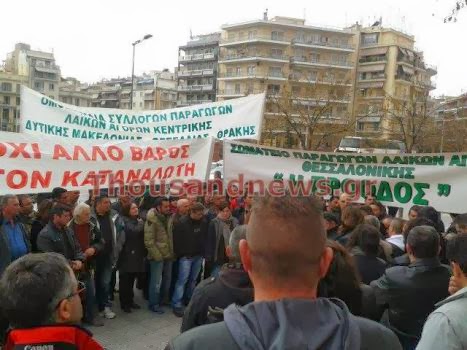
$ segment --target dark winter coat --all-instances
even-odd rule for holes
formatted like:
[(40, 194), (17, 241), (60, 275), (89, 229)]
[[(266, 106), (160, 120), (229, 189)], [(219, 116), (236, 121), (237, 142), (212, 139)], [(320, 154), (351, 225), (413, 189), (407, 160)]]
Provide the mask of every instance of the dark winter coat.
[(121, 252), (119, 258), (117, 266), (120, 272), (137, 273), (145, 272), (145, 259), (147, 252), (144, 243), (144, 221), (138, 217), (138, 219), (122, 216), (121, 220), (125, 234), (125, 241)]

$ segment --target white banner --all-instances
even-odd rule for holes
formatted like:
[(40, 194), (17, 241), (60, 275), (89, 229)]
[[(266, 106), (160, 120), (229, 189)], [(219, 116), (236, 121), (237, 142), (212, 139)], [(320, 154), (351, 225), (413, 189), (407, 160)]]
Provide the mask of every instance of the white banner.
[(144, 110), (139, 111), (105, 108), (86, 108), (65, 104), (52, 99), (26, 87), (22, 86), (21, 93), (21, 132), (29, 134), (54, 136), (62, 138), (88, 139), (95, 140), (101, 139), (108, 140), (141, 139), (164, 140), (203, 138), (212, 137), (220, 139), (259, 139), (261, 134), (261, 127), (265, 97), (264, 93), (231, 100), (180, 108), (156, 111)]
[(37, 136), (4, 132), (0, 132), (0, 195), (9, 194), (50, 192), (54, 187), (63, 187), (69, 190), (81, 190), (100, 188), (119, 187), (129, 185), (141, 187), (163, 183), (168, 184), (174, 180), (189, 180), (206, 181), (211, 165), (213, 138), (190, 140), (156, 141), (142, 140), (102, 141), (62, 140), (45, 136)]
[(467, 213), (467, 153), (421, 154), (402, 154), (398, 155), (372, 154), (330, 153), (283, 149), (230, 141), (224, 141), (224, 181), (236, 181), (238, 185), (250, 181), (257, 181), (265, 184), (266, 191), (277, 179), (276, 185), (282, 183), (291, 193), (305, 192), (323, 196), (332, 195), (339, 195), (344, 192), (351, 194), (355, 201), (362, 201), (367, 193), (372, 193), (385, 205), (409, 209), (413, 205), (430, 205), (440, 211), (450, 213)]

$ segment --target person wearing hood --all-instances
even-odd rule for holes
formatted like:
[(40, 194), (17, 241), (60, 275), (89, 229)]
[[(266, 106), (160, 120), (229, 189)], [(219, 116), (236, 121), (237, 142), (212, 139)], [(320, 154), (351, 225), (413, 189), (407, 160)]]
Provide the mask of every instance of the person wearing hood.
[[(467, 235), (459, 235), (448, 242), (447, 247), (447, 257), (451, 263), (454, 275), (450, 278), (455, 280), (456, 290), (448, 289), (452, 295), (435, 305), (438, 308), (430, 314), (424, 326), (421, 339), (417, 346), (417, 350), (433, 349), (454, 350), (467, 349), (467, 319), (464, 312), (467, 308)], [(453, 283), (449, 283), (451, 288)]]
[(226, 252), (226, 248), (228, 244), (231, 232), (238, 224), (238, 219), (232, 216), (231, 210), (227, 202), (223, 202), (219, 207), (219, 212), (216, 218), (213, 219), (209, 224), (206, 242), (205, 255), (206, 263), (210, 263), (212, 267), (211, 272), (211, 277), (217, 277), (221, 268), (224, 263), (228, 262), (228, 258)]
[(323, 221), (321, 204), (313, 197), (283, 195), (279, 198), (266, 195), (255, 202), (247, 231), (246, 240), (241, 240), (239, 246), (242, 263), (250, 278), (254, 287), (254, 301), (244, 306), (230, 305), (224, 312), (224, 322), (197, 327), (180, 335), (168, 343), (166, 349), (217, 349), (221, 346), (223, 350), (238, 349), (340, 349), (352, 350), (361, 349), (396, 350), (401, 348), (397, 338), (392, 331), (375, 322), (352, 315), (344, 303), (339, 299), (317, 298), (318, 281), (325, 276), (333, 257), (333, 249), (326, 246), (326, 235)]
[[(230, 261), (222, 267), (218, 276), (206, 279), (199, 284), (196, 288), (184, 315), (181, 328), (181, 332), (185, 332), (192, 328), (217, 321), (216, 316), (221, 316), (221, 312), (214, 313), (214, 311), (224, 309), (231, 304), (243, 306), (253, 301), (253, 287), (247, 273), (242, 267), (239, 249), (239, 241), (246, 238), (246, 226), (243, 225), (235, 227), (230, 236), (229, 245), (225, 248)], [(223, 320), (220, 317), (219, 321)]]

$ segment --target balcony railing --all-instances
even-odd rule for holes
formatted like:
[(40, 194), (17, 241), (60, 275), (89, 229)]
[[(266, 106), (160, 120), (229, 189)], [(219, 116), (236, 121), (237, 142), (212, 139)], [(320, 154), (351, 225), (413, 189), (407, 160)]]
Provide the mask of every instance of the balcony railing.
[(176, 102), (177, 106), (187, 106), (201, 104), (211, 103), (214, 101), (206, 99), (205, 99), (203, 100), (180, 100)]
[(205, 53), (203, 54), (196, 54), (183, 56), (179, 56), (179, 61), (182, 62), (193, 61), (206, 60), (210, 60), (215, 58), (216, 56), (216, 54), (212, 53)]
[(214, 69), (201, 69), (197, 70), (183, 70), (178, 72), (178, 76), (181, 77), (189, 77), (194, 76), (192, 77), (201, 76), (210, 76), (214, 75)]
[(254, 36), (242, 37), (238, 37), (221, 39), (221, 44), (226, 44), (238, 42), (259, 41), (272, 41), (284, 43), (288, 43), (291, 41), (284, 38), (285, 37), (267, 36), (262, 36), (256, 35)]
[(290, 59), (291, 63), (305, 64), (309, 65), (328, 66), (332, 66), (346, 68), (352, 68), (353, 64), (351, 62), (343, 61), (334, 61), (318, 59), (295, 56)]
[(302, 38), (296, 38), (292, 40), (292, 44), (300, 44), (310, 46), (323, 47), (335, 49), (354, 50), (354, 46), (349, 44), (344, 43), (328, 42), (323, 42), (311, 40), (306, 40)]
[(263, 91), (265, 90), (249, 89), (242, 88), (240, 89), (229, 89), (219, 90), (217, 95), (220, 96), (244, 96), (250, 94), (257, 94), (265, 92)]
[(387, 61), (387, 57), (386, 55), (382, 55), (380, 56), (366, 56), (362, 58), (360, 58), (359, 63), (368, 63), (379, 62), (383, 62)]
[(223, 57), (220, 58), (220, 61), (232, 61), (241, 60), (270, 59), (288, 61), (290, 57), (283, 55), (261, 54), (249, 54), (243, 55), (239, 54), (241, 55), (227, 55)]
[(213, 90), (214, 87), (213, 84), (206, 84), (202, 85), (179, 85), (177, 89), (179, 91), (209, 91)]
[(221, 78), (227, 78), (254, 79), (254, 78), (258, 79), (275, 78), (280, 79), (284, 79), (287, 77), (281, 72), (245, 72), (247, 73), (241, 72), (231, 72), (227, 73), (219, 73), (218, 77)]

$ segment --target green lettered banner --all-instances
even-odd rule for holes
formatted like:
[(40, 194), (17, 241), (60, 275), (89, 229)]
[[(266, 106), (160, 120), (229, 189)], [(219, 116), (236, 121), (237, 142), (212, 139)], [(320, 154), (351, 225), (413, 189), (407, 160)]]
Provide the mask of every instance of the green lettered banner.
[(261, 132), (261, 126), (265, 97), (264, 93), (231, 100), (158, 111), (150, 110), (142, 111), (101, 108), (87, 108), (70, 105), (55, 101), (29, 88), (22, 86), (21, 93), (21, 133), (37, 135), (46, 135), (65, 139), (116, 140), (141, 139), (166, 140), (204, 138), (211, 137), (222, 139), (259, 139)]
[(263, 182), (267, 189), (273, 181), (282, 182), (291, 193), (311, 193), (324, 196), (333, 194), (338, 195), (344, 192), (354, 195), (354, 200), (361, 201), (370, 190), (378, 200), (389, 206), (408, 208), (413, 205), (430, 205), (443, 212), (454, 213), (467, 213), (467, 153), (419, 154), (404, 154), (398, 155), (370, 154), (327, 153), (274, 148), (224, 140), (224, 176), (226, 181), (240, 180), (240, 184), (249, 181)]

